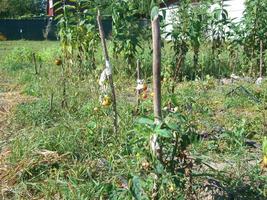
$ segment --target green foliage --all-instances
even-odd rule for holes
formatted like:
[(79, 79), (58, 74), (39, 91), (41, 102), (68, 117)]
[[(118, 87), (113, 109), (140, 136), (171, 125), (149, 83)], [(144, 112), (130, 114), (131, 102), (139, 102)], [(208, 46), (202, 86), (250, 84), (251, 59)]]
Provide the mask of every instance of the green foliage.
[(141, 26), (139, 19), (139, 10), (132, 5), (132, 2), (120, 1), (114, 1), (112, 8), (113, 8), (112, 12), (113, 28), (112, 33), (113, 51), (116, 58), (121, 52), (123, 55), (123, 59), (127, 62), (128, 66), (128, 71), (131, 72), (135, 69), (136, 60), (136, 56), (138, 51), (138, 48), (142, 48), (140, 41), (144, 32), (144, 27)]
[(64, 60), (66, 61), (67, 66), (71, 65), (76, 66), (78, 73), (83, 74), (87, 71), (93, 70), (96, 66), (95, 60), (95, 56), (97, 44), (97, 40), (98, 36), (96, 26), (96, 10), (97, 2), (88, 2), (79, 0), (75, 0), (73, 5), (69, 5), (65, 4), (61, 5), (57, 11), (63, 12), (57, 16), (59, 28), (59, 35), (61, 43)]
[[(8, 194), (11, 198), (62, 199), (149, 199), (155, 195), (155, 187), (159, 199), (204, 199), (212, 195), (222, 198), (266, 199), (266, 179), (258, 164), (259, 156), (257, 144), (261, 142), (266, 124), (264, 116), (266, 81), (261, 87), (243, 83), (263, 104), (254, 101), (246, 95), (240, 93), (230, 96), (226, 94), (237, 85), (220, 85), (215, 77), (229, 76), (232, 71), (239, 73), (247, 73), (250, 60), (242, 39), (251, 39), (251, 35), (243, 34), (241, 39), (236, 35), (243, 28), (234, 25), (228, 18), (224, 3), (220, 1), (219, 8), (208, 14), (209, 1), (193, 6), (187, 1), (182, 2), (176, 14), (179, 20), (173, 20), (174, 28), (171, 34), (172, 39), (171, 44), (163, 43), (162, 75), (171, 77), (179, 67), (179, 80), (185, 78), (198, 80), (180, 83), (175, 91), (169, 92), (169, 80), (164, 81), (162, 89), (163, 121), (156, 125), (152, 119), (152, 97), (142, 101), (138, 111), (133, 108), (136, 104), (134, 79), (127, 74), (133, 71), (133, 66), (125, 74), (125, 61), (132, 65), (138, 57), (142, 62), (142, 73), (149, 81), (151, 77), (151, 42), (137, 23), (140, 17), (150, 18), (158, 14), (157, 6), (160, 1), (115, 1), (109, 6), (107, 1), (90, 1), (74, 0), (74, 6), (64, 5), (60, 8), (63, 14), (58, 16), (61, 50), (50, 49), (46, 51), (36, 51), (32, 48), (20, 48), (5, 53), (2, 68), (14, 82), (22, 85), (22, 93), (37, 97), (18, 106), (11, 115), (11, 123), (4, 131), (16, 133), (10, 142), (11, 152), (6, 157), (3, 180), (8, 186)], [(120, 53), (117, 58), (110, 58), (115, 68), (114, 78), (116, 87), (119, 116), (119, 134), (114, 136), (112, 129), (111, 108), (104, 108), (99, 103), (99, 93), (98, 82), (95, 75), (102, 66), (95, 15), (98, 7), (113, 15), (114, 31), (112, 40), (115, 50)], [(161, 150), (161, 158), (157, 158), (151, 153), (150, 140), (153, 134), (157, 135)], [(32, 59), (32, 52), (36, 53), (38, 64), (42, 63), (39, 75), (35, 74)], [(55, 57), (63, 59), (63, 65), (57, 67), (54, 63)], [(62, 94), (68, 101), (68, 106), (62, 109)], [(261, 150), (266, 154), (266, 137)], [(254, 146), (248, 143), (248, 139), (253, 141)], [(257, 26), (261, 31), (264, 26)], [(200, 76), (203, 80), (196, 79)]]
[(36, 16), (45, 15), (45, 12), (42, 4), (42, 0), (1, 0), (0, 5), (0, 17), (11, 18), (26, 16)]
[[(259, 69), (260, 68), (258, 68), (260, 56), (260, 44), (262, 41), (263, 45), (263, 53), (266, 49), (267, 43), (266, 36), (266, 32), (267, 30), (265, 25), (266, 23), (266, 9), (267, 3), (266, 1), (262, 1), (256, 0), (257, 1), (247, 0), (246, 3), (246, 8), (244, 16), (244, 21), (243, 23), (244, 27), (243, 32), (244, 30), (244, 35), (242, 39), (242, 43), (244, 47), (244, 50), (249, 59), (254, 59), (250, 62), (252, 62), (251, 70), (255, 74), (259, 74), (257, 73)], [(266, 67), (263, 72), (265, 75), (266, 71)]]
[(23, 126), (39, 126), (41, 125), (46, 126), (50, 126), (57, 122), (60, 118), (60, 114), (59, 110), (55, 110), (54, 112), (50, 112), (49, 106), (49, 102), (45, 101), (39, 101), (29, 104), (24, 104), (20, 105), (16, 116), (17, 118), (16, 120), (20, 122), (22, 127)]
[(229, 20), (227, 9), (227, 2), (230, 0), (225, 0), (227, 1), (218, 1), (218, 5), (213, 11), (210, 17), (210, 25), (211, 37), (213, 46), (213, 50), (215, 50), (218, 48), (220, 48), (223, 43), (228, 39), (231, 34), (233, 23), (233, 21), (232, 23), (230, 18)]
[(29, 67), (33, 66), (32, 59), (32, 50), (29, 48), (14, 48), (11, 53), (6, 56), (4, 60), (4, 66), (1, 66), (7, 70), (14, 71), (15, 71), (27, 68), (31, 68)]
[[(263, 122), (236, 110), (246, 108), (253, 110), (257, 108), (255, 104), (244, 98), (248, 103), (243, 106), (237, 103), (233, 103), (228, 107), (224, 107), (223, 102), (229, 98), (224, 96), (232, 87), (217, 85), (216, 79), (207, 76), (205, 81), (183, 82), (173, 95), (169, 95), (163, 85), (163, 106), (170, 105), (177, 108), (177, 112), (163, 111), (164, 119), (160, 125), (155, 126), (151, 114), (152, 100), (143, 101), (140, 110), (143, 117), (133, 115), (132, 111), (135, 100), (131, 100), (128, 96), (135, 95), (131, 88), (135, 88), (128, 78), (123, 78), (115, 75), (118, 94), (118, 107), (120, 118), (120, 130), (119, 135), (112, 135), (112, 121), (109, 116), (112, 110), (100, 107), (98, 100), (97, 81), (89, 79), (85, 81), (78, 79), (76, 74), (69, 80), (68, 91), (69, 108), (61, 110), (61, 85), (56, 81), (60, 81), (60, 67), (53, 65), (53, 60), (57, 50), (50, 49), (49, 52), (35, 51), (43, 59), (43, 66), (38, 76), (24, 68), (9, 74), (15, 81), (19, 81), (24, 87), (29, 88), (33, 87), (38, 94), (38, 98), (18, 106), (12, 118), (9, 130), (18, 134), (10, 143), (12, 152), (7, 159), (14, 167), (10, 168), (9, 175), (15, 174), (11, 171), (19, 166), (20, 172), (15, 176), (16, 184), (11, 186), (13, 192), (9, 194), (12, 198), (20, 198), (28, 194), (37, 198), (52, 198), (56, 196), (62, 199), (98, 199), (102, 198), (119, 199), (150, 199), (153, 193), (153, 188), (157, 183), (159, 197), (165, 199), (185, 199), (187, 194), (189, 182), (186, 169), (192, 159), (193, 163), (192, 180), (193, 191), (198, 194), (205, 189), (201, 187), (203, 182), (213, 179), (226, 186), (222, 189), (237, 197), (242, 189), (246, 189), (245, 197), (264, 197), (265, 178), (260, 173), (257, 164), (248, 165), (247, 159), (255, 159), (256, 154), (252, 153), (244, 141), (252, 131), (257, 133), (252, 139), (258, 138), (257, 141), (261, 141), (262, 128), (257, 128), (256, 121), (261, 127)], [(150, 135), (156, 133), (163, 148), (163, 162), (159, 161), (152, 156), (149, 145)], [(211, 162), (225, 163), (227, 173), (203, 167)], [(53, 110), (50, 109), (51, 91), (54, 91)], [(115, 62), (118, 69), (124, 68), (123, 62)], [(246, 123), (242, 123), (236, 113), (246, 118)], [(180, 156), (184, 156), (183, 151), (188, 157), (184, 163)], [(201, 137), (203, 132), (208, 134), (207, 139)], [(246, 180), (253, 181), (248, 188)], [(236, 95), (237, 100), (244, 97)], [(255, 115), (260, 118), (258, 110)], [(99, 52), (97, 60), (101, 57)], [(148, 47), (145, 52), (149, 52)], [(99, 110), (95, 111), (96, 106)], [(223, 198), (227, 197), (226, 193)]]
[(232, 131), (229, 132), (222, 135), (222, 139), (223, 137), (229, 144), (230, 150), (235, 148), (236, 152), (238, 148), (242, 148), (245, 144), (246, 133), (245, 129), (245, 125), (246, 121), (243, 119), (241, 122), (237, 121), (235, 126)]
[[(171, 33), (167, 34), (167, 36), (171, 36), (172, 40), (172, 47), (175, 53), (174, 62), (173, 76), (177, 78), (178, 74), (176, 73), (180, 72), (179, 79), (182, 79), (181, 75), (184, 74), (190, 79), (194, 79), (198, 77), (203, 78), (204, 75), (211, 74), (218, 76), (222, 75), (223, 76), (229, 74), (228, 70), (225, 66), (221, 67), (222, 63), (220, 56), (224, 53), (222, 50), (228, 43), (226, 42), (232, 34), (232, 28), (233, 24), (228, 17), (224, 1), (220, 1), (218, 6), (211, 12), (210, 11), (211, 2), (207, 1), (196, 4), (191, 4), (191, 1), (183, 1), (179, 6), (172, 20), (173, 29)], [(211, 52), (208, 58), (208, 60), (203, 63), (202, 62), (201, 54), (209, 52), (208, 48), (211, 48)], [(188, 52), (193, 55), (188, 56)]]
[(267, 138), (266, 135), (263, 139), (262, 145), (262, 149), (263, 155), (267, 156)]
[(244, 39), (244, 45), (246, 45), (246, 48), (249, 48), (253, 50), (259, 50), (259, 42), (260, 40), (264, 40), (264, 44), (265, 44), (265, 40), (266, 26), (265, 27), (266, 21), (266, 16), (265, 18), (266, 12), (266, 2), (264, 1), (260, 1), (256, 0), (256, 1), (247, 0), (246, 3), (245, 19), (244, 22), (246, 32), (246, 36)]

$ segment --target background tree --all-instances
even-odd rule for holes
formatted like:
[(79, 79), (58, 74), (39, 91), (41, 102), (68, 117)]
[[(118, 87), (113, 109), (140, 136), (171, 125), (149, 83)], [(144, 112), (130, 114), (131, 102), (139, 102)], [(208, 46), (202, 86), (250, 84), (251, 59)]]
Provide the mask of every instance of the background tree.
[(222, 48), (226, 43), (226, 42), (232, 34), (233, 23), (231, 19), (229, 19), (228, 13), (226, 7), (227, 1), (230, 1), (228, 0), (218, 0), (215, 8), (211, 13), (209, 21), (209, 32), (208, 30), (209, 35), (209, 39), (211, 39), (212, 60), (211, 64), (213, 65), (211, 67), (214, 72), (214, 74), (216, 74), (219, 76), (223, 75), (221, 70), (222, 70), (218, 64), (219, 60), (219, 56), (223, 48)]
[(38, 16), (43, 14), (44, 16), (45, 12), (42, 5), (43, 5), (43, 0), (2, 0), (0, 3), (0, 17), (10, 18), (14, 18), (18, 17), (31, 15)]
[(204, 2), (202, 3), (190, 4), (190, 8), (189, 13), (190, 17), (189, 36), (189, 40), (191, 47), (193, 51), (193, 66), (192, 73), (193, 77), (196, 77), (201, 71), (200, 67), (199, 66), (199, 58), (201, 43), (205, 43), (206, 35), (208, 27), (208, 13), (209, 5), (211, 4), (207, 4)]
[(262, 70), (259, 69), (260, 64), (261, 60), (263, 60), (264, 53), (266, 49), (267, 43), (267, 26), (266, 28), (267, 20), (267, 3), (266, 1), (256, 0), (246, 0), (246, 7), (244, 17), (244, 32), (245, 32), (243, 40), (244, 51), (248, 57), (251, 62), (251, 67), (250, 71), (254, 74), (258, 74), (261, 70), (261, 74), (258, 75), (262, 76), (264, 72), (265, 74), (266, 69)]
[(142, 47), (140, 41), (141, 41), (142, 29), (140, 24), (140, 20), (139, 11), (134, 6), (131, 2), (121, 1), (123, 2), (115, 1), (113, 3), (112, 17), (113, 23), (112, 37), (113, 35), (113, 50), (116, 58), (119, 53), (121, 53), (126, 61), (128, 65), (128, 70), (131, 71), (134, 69), (136, 61), (136, 55), (138, 51), (138, 47)]
[[(175, 68), (173, 70), (173, 77), (175, 83), (178, 77), (178, 73), (181, 69), (184, 63), (185, 57), (188, 51), (189, 45), (188, 41), (189, 37), (189, 32), (188, 34), (190, 17), (189, 11), (189, 7), (190, 1), (182, 1), (179, 7), (172, 20), (173, 29), (171, 33), (168, 34), (171, 35), (172, 41), (172, 49), (174, 50), (175, 56), (174, 60), (175, 66), (174, 64)], [(174, 91), (174, 85), (173, 83), (172, 91)]]
[(0, 3), (0, 17), (1, 17), (5, 16), (10, 7), (10, 5), (9, 0), (1, 0)]

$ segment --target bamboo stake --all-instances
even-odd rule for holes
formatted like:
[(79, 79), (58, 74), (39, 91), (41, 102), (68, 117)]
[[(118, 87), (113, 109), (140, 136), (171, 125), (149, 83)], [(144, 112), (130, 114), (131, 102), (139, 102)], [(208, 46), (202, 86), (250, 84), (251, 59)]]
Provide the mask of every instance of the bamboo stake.
[[(114, 132), (117, 133), (118, 131), (118, 118), (117, 109), (116, 100), (115, 89), (114, 87), (112, 73), (110, 73), (109, 75), (108, 73), (108, 78), (111, 89), (112, 95), (112, 100), (113, 112), (114, 116), (113, 117), (114, 119), (113, 124), (114, 122)], [(104, 57), (107, 65), (111, 62), (110, 61), (107, 49), (106, 43), (103, 26), (101, 18), (100, 12), (98, 9), (97, 21), (100, 35), (102, 47)]]

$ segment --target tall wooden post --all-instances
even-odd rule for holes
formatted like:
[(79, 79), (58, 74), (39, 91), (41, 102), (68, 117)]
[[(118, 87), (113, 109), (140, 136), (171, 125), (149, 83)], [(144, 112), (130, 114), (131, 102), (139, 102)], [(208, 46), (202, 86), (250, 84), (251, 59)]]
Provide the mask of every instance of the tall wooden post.
[(107, 74), (110, 86), (111, 87), (112, 97), (113, 114), (114, 122), (113, 120), (114, 126), (114, 132), (117, 133), (118, 131), (118, 120), (117, 109), (116, 100), (115, 89), (114, 87), (112, 74), (111, 70), (110, 61), (107, 49), (105, 37), (103, 26), (101, 18), (100, 12), (98, 9), (97, 22), (98, 24), (101, 41), (103, 53), (105, 60), (106, 64), (106, 68), (108, 68), (109, 74)]
[(153, 19), (152, 24), (152, 30), (153, 50), (153, 88), (154, 96), (153, 100), (154, 108), (154, 115), (155, 121), (156, 123), (161, 120), (161, 41), (160, 28), (159, 17), (157, 16)]
[[(159, 124), (161, 120), (162, 116), (161, 115), (161, 67), (161, 43), (160, 28), (159, 17), (157, 14), (152, 21), (152, 32), (153, 52), (153, 89), (154, 95), (153, 99), (154, 113), (154, 118), (155, 124)], [(161, 150), (159, 144), (157, 140), (157, 135), (153, 134), (150, 139), (150, 146), (153, 153), (155, 155), (161, 160), (162, 159), (162, 155)]]

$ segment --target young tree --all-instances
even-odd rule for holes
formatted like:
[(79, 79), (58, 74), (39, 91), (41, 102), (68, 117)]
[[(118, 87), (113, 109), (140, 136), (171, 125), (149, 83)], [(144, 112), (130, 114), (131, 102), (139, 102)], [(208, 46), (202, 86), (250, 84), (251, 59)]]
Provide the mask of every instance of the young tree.
[(189, 33), (189, 40), (191, 47), (193, 51), (193, 69), (194, 73), (193, 76), (194, 78), (198, 75), (196, 74), (201, 71), (199, 65), (199, 56), (201, 43), (204, 43), (206, 32), (207, 34), (208, 23), (208, 19), (207, 15), (209, 6), (210, 5), (204, 2), (200, 2), (202, 3), (190, 4), (190, 8), (189, 12), (190, 16)]
[(173, 80), (174, 82), (172, 88), (172, 92), (174, 92), (175, 86), (174, 88), (175, 83), (177, 80), (179, 71), (181, 70), (182, 66), (184, 63), (185, 57), (188, 51), (189, 45), (188, 41), (189, 39), (188, 35), (189, 25), (190, 20), (189, 7), (190, 1), (187, 0), (182, 2), (181, 3), (178, 8), (176, 13), (174, 15), (172, 21), (173, 29), (171, 33), (170, 33), (172, 40), (172, 47), (175, 53), (175, 67), (173, 71)]
[(217, 6), (211, 13), (209, 21), (209, 32), (208, 30), (209, 35), (209, 39), (211, 39), (212, 57), (212, 67), (215, 73), (216, 74), (220, 76), (221, 72), (220, 65), (217, 65), (219, 58), (218, 58), (221, 51), (222, 47), (231, 34), (232, 28), (233, 28), (233, 24), (231, 20), (229, 18), (228, 13), (226, 8), (226, 4), (228, 0), (218, 0), (217, 2)]
[[(267, 25), (266, 27), (267, 19), (267, 1), (257, 0), (246, 0), (246, 6), (244, 18), (244, 30), (245, 32), (243, 40), (244, 50), (250, 60), (256, 60), (256, 63), (255, 63), (250, 66), (256, 65), (257, 69), (250, 71), (254, 71), (254, 74), (259, 72), (259, 76), (261, 76), (265, 73), (266, 69), (262, 69), (263, 65), (262, 61), (263, 61), (264, 52), (265, 52), (267, 45)], [(259, 69), (259, 66), (261, 66), (261, 69)]]
[(112, 32), (113, 40), (113, 51), (115, 55), (122, 54), (128, 65), (127, 71), (132, 72), (135, 67), (136, 59), (137, 61), (136, 55), (141, 45), (140, 41), (141, 41), (143, 33), (142, 28), (140, 24), (140, 14), (139, 10), (135, 7), (135, 3), (131, 1), (114, 1), (112, 5), (112, 12), (113, 28)]
[[(208, 4), (203, 2), (204, 3), (194, 3), (193, 5), (191, 0), (185, 0), (180, 3), (172, 21), (173, 21), (173, 30), (171, 33), (173, 44), (173, 48), (175, 52), (176, 68), (175, 66), (174, 72), (173, 79), (175, 83), (178, 76), (178, 72), (181, 70), (183, 63), (184, 65), (184, 60), (189, 48), (191, 48), (193, 52), (193, 68), (190, 68), (191, 76), (190, 78), (195, 78), (199, 69), (199, 55), (200, 47), (201, 43), (205, 37), (206, 32), (208, 25)], [(174, 91), (174, 85), (171, 90)]]

